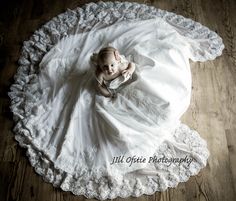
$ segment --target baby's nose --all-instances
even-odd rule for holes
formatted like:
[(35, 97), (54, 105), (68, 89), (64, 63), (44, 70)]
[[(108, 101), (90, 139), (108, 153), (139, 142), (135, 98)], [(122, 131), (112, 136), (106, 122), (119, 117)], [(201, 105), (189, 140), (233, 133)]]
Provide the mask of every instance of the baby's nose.
[(111, 71), (112, 70), (112, 66), (110, 65), (109, 64), (108, 70)]

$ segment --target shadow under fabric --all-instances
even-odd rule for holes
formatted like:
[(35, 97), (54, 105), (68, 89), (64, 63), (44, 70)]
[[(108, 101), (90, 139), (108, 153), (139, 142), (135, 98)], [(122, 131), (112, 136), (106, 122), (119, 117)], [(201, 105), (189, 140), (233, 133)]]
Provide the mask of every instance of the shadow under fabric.
[[(221, 39), (218, 35), (194, 21), (151, 7), (136, 3), (104, 2), (96, 4), (88, 4), (82, 9), (67, 12), (53, 22), (59, 26), (50, 24), (45, 25), (48, 35), (41, 29), (39, 41), (44, 45), (38, 46), (46, 52), (40, 57), (37, 72), (32, 70), (27, 74), (21, 67), (17, 77), (20, 81), (24, 76), (30, 81), (13, 86), (9, 95), (12, 100), (12, 110), (18, 122), (15, 128), (16, 138), (22, 147), (27, 147), (29, 159), (37, 172), (43, 176), (45, 180), (50, 182), (66, 191), (70, 191), (77, 195), (83, 195), (89, 198), (95, 198), (103, 200), (108, 198), (112, 199), (118, 197), (139, 196), (143, 194), (152, 194), (170, 187), (174, 187), (180, 182), (187, 181), (191, 175), (195, 175), (206, 165), (209, 154), (206, 143), (196, 132), (180, 122), (180, 118), (187, 109), (190, 102), (192, 81), (189, 60), (198, 61), (206, 61), (220, 55), (224, 47)], [(135, 74), (129, 82), (119, 87), (115, 98), (111, 99), (99, 95), (95, 90), (96, 80), (90, 58), (92, 54), (99, 51), (105, 44), (110, 44), (126, 57), (131, 57), (136, 66)], [(47, 36), (56, 41), (47, 51), (45, 47)], [(139, 157), (146, 158), (146, 162), (137, 162), (130, 163), (131, 157)], [(112, 163), (114, 157), (124, 156), (124, 161), (119, 163)], [(32, 53), (31, 46), (39, 43), (26, 43), (25, 50)], [(73, 23), (67, 31), (61, 31), (64, 24)], [(21, 61), (25, 66), (30, 65), (30, 61), (23, 57)], [(70, 19), (77, 19), (78, 15), (82, 16), (77, 24)], [(19, 104), (15, 103), (23, 93), (24, 95)], [(178, 23), (175, 19), (182, 20), (186, 25)], [(64, 17), (70, 22), (63, 22)], [(155, 156), (159, 161), (154, 162)], [(25, 91), (21, 92), (22, 86)]]

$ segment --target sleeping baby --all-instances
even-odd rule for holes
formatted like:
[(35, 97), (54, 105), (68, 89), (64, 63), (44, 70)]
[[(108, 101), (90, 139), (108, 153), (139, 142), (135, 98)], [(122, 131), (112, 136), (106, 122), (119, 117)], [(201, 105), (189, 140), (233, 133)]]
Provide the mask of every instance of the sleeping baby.
[(96, 75), (97, 85), (98, 89), (101, 94), (106, 97), (115, 97), (118, 88), (132, 78), (132, 76), (135, 70), (135, 64), (131, 62), (128, 62), (124, 56), (119, 54), (118, 50), (112, 47), (105, 47), (100, 50), (98, 54), (94, 54), (92, 57), (92, 61), (96, 66), (95, 77)]

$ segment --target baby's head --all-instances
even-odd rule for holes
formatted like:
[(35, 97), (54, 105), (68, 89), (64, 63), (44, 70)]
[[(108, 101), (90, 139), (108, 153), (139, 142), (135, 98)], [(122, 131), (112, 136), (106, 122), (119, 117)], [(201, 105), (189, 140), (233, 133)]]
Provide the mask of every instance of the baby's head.
[(103, 72), (108, 75), (112, 75), (118, 71), (119, 70), (120, 56), (118, 50), (112, 47), (105, 47), (100, 50), (98, 54), (98, 60), (97, 58), (98, 65)]

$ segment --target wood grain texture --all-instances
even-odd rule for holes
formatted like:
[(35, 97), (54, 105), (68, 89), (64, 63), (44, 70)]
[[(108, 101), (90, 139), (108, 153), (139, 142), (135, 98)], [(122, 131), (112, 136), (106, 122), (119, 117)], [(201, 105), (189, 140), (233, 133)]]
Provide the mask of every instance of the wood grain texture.
[[(232, 201), (236, 199), (236, 99), (236, 0), (230, 0), (145, 0), (143, 1), (139, 0), (137, 2), (144, 3), (182, 15), (200, 22), (218, 33), (223, 39), (226, 48), (225, 49), (222, 56), (212, 61), (191, 63), (193, 87), (191, 102), (189, 109), (182, 118), (182, 121), (199, 132), (202, 137), (207, 141), (209, 150), (211, 154), (207, 166), (197, 176), (191, 177), (189, 181), (185, 183), (181, 183), (175, 188), (149, 196), (144, 195), (138, 198), (128, 198), (129, 201), (134, 200), (145, 201), (149, 200), (164, 201)], [(38, 201), (81, 201), (86, 199), (82, 196), (75, 196), (69, 192), (64, 192), (43, 181), (42, 177), (36, 174), (27, 159), (25, 149), (20, 148), (14, 139), (12, 115), (9, 109), (9, 98), (6, 96), (10, 86), (13, 81), (13, 77), (17, 69), (17, 63), (23, 41), (28, 39), (33, 32), (53, 17), (64, 11), (68, 8), (72, 9), (92, 1), (82, 0), (83, 1), (68, 0), (63, 1), (53, 0), (41, 0), (43, 1), (25, 0), (20, 1), (14, 0), (10, 0), (1, 2), (0, 13), (0, 201), (10, 201), (14, 200), (21, 201), (31, 200)], [(118, 197), (116, 200), (125, 200)]]

